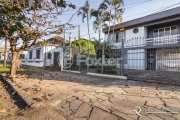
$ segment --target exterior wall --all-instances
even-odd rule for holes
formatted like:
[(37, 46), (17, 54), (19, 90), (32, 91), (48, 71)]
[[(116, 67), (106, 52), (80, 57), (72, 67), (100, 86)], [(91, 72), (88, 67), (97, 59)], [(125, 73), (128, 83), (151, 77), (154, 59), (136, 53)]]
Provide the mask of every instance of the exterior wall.
[[(44, 66), (44, 52), (43, 48), (45, 48), (43, 46), (40, 46), (33, 48), (29, 50), (28, 51), (25, 55), (25, 59), (24, 57), (22, 64), (25, 65), (33, 66), (42, 67)], [(40, 49), (40, 59), (36, 59), (36, 50), (39, 49)], [(29, 58), (30, 51), (32, 51), (32, 59)]]
[(176, 71), (180, 72), (180, 60), (179, 62), (180, 56), (180, 48), (173, 48), (175, 49), (171, 48), (173, 49), (169, 49), (157, 50), (156, 53), (156, 70), (167, 71), (174, 71), (178, 72)]
[(139, 31), (138, 33), (133, 33), (133, 30), (136, 28), (128, 29), (126, 31), (126, 40), (128, 40), (138, 37), (146, 37), (146, 33), (147, 33), (146, 27), (142, 26), (143, 27), (138, 27)]
[[(134, 50), (127, 50), (127, 55), (126, 53), (127, 59), (127, 63), (124, 64), (124, 68), (127, 69), (136, 69), (145, 70), (146, 66), (146, 58), (145, 60), (146, 56), (145, 49), (138, 49)], [(136, 28), (131, 29), (127, 29), (125, 32), (125, 35), (124, 48), (129, 48), (130, 46), (135, 47), (142, 45), (142, 47), (145, 43), (144, 39), (136, 39), (134, 38), (141, 37), (146, 37), (147, 35), (147, 28), (145, 27), (139, 27), (139, 32), (135, 34), (134, 32), (133, 34), (133, 30)], [(115, 43), (112, 45), (115, 45), (117, 49), (121, 48), (122, 43)]]
[[(46, 54), (47, 52), (46, 56), (46, 59), (45, 66), (53, 66), (54, 64), (54, 52), (59, 52), (60, 54), (60, 56), (63, 54), (63, 48), (61, 47), (50, 46), (45, 46), (44, 48)], [(63, 65), (63, 61), (62, 57), (60, 57), (59, 62), (59, 65), (63, 66), (61, 65)], [(52, 54), (51, 59), (47, 59), (47, 54), (50, 53)]]
[[(28, 51), (25, 55), (25, 60), (24, 58), (22, 64), (25, 65), (40, 67), (47, 66), (53, 66), (54, 64), (54, 52), (59, 52), (61, 55), (63, 51), (63, 48), (62, 47), (50, 46), (40, 46), (33, 48), (29, 50)], [(39, 49), (40, 49), (40, 59), (36, 59), (36, 50)], [(52, 54), (51, 59), (49, 59), (48, 60), (47, 55), (50, 51)], [(32, 52), (32, 59), (29, 59), (29, 54), (31, 50)], [(59, 62), (61, 63), (58, 65), (63, 65), (62, 57), (61, 57)], [(46, 59), (45, 57), (46, 55)]]
[(127, 53), (127, 64), (124, 64), (124, 68), (127, 69), (134, 69), (145, 70), (146, 66), (145, 51), (144, 49), (140, 49), (136, 50), (128, 50)]

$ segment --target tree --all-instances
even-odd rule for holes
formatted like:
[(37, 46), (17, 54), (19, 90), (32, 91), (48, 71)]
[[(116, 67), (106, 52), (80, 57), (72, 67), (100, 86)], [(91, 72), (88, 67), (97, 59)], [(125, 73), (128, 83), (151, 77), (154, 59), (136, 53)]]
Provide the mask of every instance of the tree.
[[(71, 4), (68, 4), (64, 1), (60, 0), (54, 1), (56, 0), (49, 0), (41, 2), (37, 0), (33, 0), (31, 7), (29, 7), (28, 0), (23, 1), (21, 0), (0, 0), (0, 37), (2, 37), (8, 40), (10, 44), (10, 50), (12, 54), (11, 68), (10, 72), (10, 76), (14, 76), (16, 73), (16, 71), (20, 62), (21, 61), (20, 56), (24, 50), (44, 40), (43, 38), (48, 35), (53, 33), (54, 34), (61, 34), (63, 29), (68, 23), (60, 24), (59, 26), (59, 22), (56, 22), (57, 18), (58, 17), (64, 12), (65, 12), (72, 8), (75, 9), (75, 5)], [(19, 49), (17, 49), (17, 45), (21, 45)]]
[(108, 33), (108, 37), (109, 35), (110, 29), (110, 25), (113, 17), (112, 16), (114, 11), (116, 15), (117, 14), (122, 15), (123, 11), (122, 6), (124, 4), (123, 0), (105, 0), (100, 4), (99, 9), (100, 10), (104, 10), (108, 12), (109, 12), (109, 18)]
[(98, 10), (100, 11), (97, 10), (93, 12), (91, 16), (94, 16), (96, 18), (94, 22), (93, 23), (93, 28), (95, 31), (96, 33), (98, 30), (99, 34), (99, 42), (101, 38), (101, 32), (103, 27), (107, 26), (107, 24), (105, 22), (109, 20), (108, 13), (109, 15), (109, 13), (103, 10)]
[(116, 12), (112, 15), (113, 27), (113, 35), (112, 38), (114, 35), (115, 24), (118, 22), (122, 22), (122, 18), (121, 14), (117, 14), (119, 13), (115, 11)]
[(90, 46), (90, 52), (89, 52), (91, 56), (96, 56), (96, 51), (95, 50), (94, 43), (88, 40), (82, 39), (78, 40), (77, 40), (72, 43), (72, 48), (74, 48), (79, 49), (81, 46), (81, 54), (84, 55), (88, 55), (88, 49)]
[(89, 0), (87, 0), (85, 3), (85, 5), (79, 8), (77, 15), (80, 16), (82, 16), (82, 20), (83, 24), (84, 22), (85, 17), (87, 19), (87, 23), (89, 38), (89, 40), (91, 40), (89, 26), (89, 20), (91, 15), (95, 10), (92, 8), (91, 8)]

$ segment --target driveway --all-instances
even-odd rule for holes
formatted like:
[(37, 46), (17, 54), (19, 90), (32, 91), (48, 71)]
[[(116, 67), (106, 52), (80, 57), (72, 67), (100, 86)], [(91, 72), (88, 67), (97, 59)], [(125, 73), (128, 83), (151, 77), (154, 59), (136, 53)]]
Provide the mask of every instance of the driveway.
[(13, 80), (20, 89), (26, 92), (28, 96), (37, 101), (42, 101), (46, 104), (53, 106), (57, 109), (61, 111), (67, 116), (74, 119), (79, 120), (88, 120), (86, 119), (95, 120), (113, 120), (117, 119), (138, 120), (176, 120), (180, 119), (180, 87), (176, 86), (144, 82), (106, 78), (97, 77), (80, 74), (61, 72), (52, 72), (42, 71), (39, 73), (28, 75), (20, 75), (13, 79)]

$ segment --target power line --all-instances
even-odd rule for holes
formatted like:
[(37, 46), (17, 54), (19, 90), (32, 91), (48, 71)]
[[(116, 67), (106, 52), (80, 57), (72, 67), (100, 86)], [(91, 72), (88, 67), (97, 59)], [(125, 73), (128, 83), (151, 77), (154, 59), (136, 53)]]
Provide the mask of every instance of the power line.
[[(180, 4), (180, 3), (178, 3), (168, 6), (155, 9), (144, 12), (131, 15), (123, 17), (124, 18), (126, 18), (138, 15), (150, 12), (158, 10), (160, 11), (158, 11), (150, 14), (148, 15), (154, 14), (160, 12), (165, 9), (170, 8), (179, 4)], [(88, 24), (82, 24), (79, 26), (86, 26)], [(90, 24), (90, 25), (94, 23), (93, 22), (91, 23)], [(159, 10), (160, 8), (162, 10)]]
[[(156, 9), (149, 11), (144, 12), (132, 15), (131, 16), (133, 16), (145, 13), (154, 11), (160, 9), (162, 9), (158, 11), (153, 13), (149, 14), (150, 15), (160, 12), (163, 10), (170, 8), (179, 4), (180, 4), (180, 3), (177, 3), (175, 4), (161, 8)], [(90, 35), (88, 34), (84, 34), (86, 35), (81, 35), (81, 37), (84, 36)], [(98, 33), (100, 32), (95, 32), (93, 33), (89, 33), (92, 34)], [(125, 18), (130, 17), (130, 16), (125, 16), (127, 17), (123, 17)], [(75, 38), (76, 37), (71, 37), (71, 38)], [(79, 26), (83, 26), (85, 25), (81, 25)], [(91, 24), (93, 24), (92, 22)], [(79, 36), (75, 36), (77, 37)], [(86, 25), (87, 25), (87, 24), (86, 23)]]
[(150, 1), (152, 0), (147, 0), (145, 1), (141, 1), (132, 3), (126, 4), (124, 4), (124, 6), (129, 5), (136, 4), (144, 2)]
[(136, 5), (125, 8), (126, 9), (132, 8), (137, 6), (148, 2), (153, 1), (154, 0), (147, 0), (149, 1), (145, 1), (140, 3)]

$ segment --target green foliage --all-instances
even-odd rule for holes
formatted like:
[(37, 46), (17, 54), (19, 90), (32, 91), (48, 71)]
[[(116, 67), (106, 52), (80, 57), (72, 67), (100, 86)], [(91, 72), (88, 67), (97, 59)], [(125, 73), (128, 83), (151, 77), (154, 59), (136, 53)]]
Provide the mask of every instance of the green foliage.
[(81, 46), (81, 51), (83, 55), (88, 55), (88, 48), (90, 45), (90, 52), (89, 52), (91, 56), (96, 56), (96, 51), (95, 50), (94, 43), (88, 40), (82, 39), (78, 40), (77, 40), (73, 42), (72, 47), (75, 48), (79, 49)]
[[(12, 60), (15, 60), (12, 62), (12, 66), (15, 65), (11, 69), (12, 72), (11, 75), (15, 74), (14, 71), (16, 71), (17, 67), (16, 61), (17, 62), (19, 61), (14, 59), (13, 58), (15, 58), (24, 50), (36, 44), (40, 41), (42, 41), (44, 37), (51, 33), (58, 34), (60, 34), (64, 31), (61, 31), (62, 26), (64, 26), (68, 24), (69, 23), (65, 23), (60, 25), (55, 23), (54, 21), (66, 11), (66, 12), (71, 9), (71, 8), (75, 10), (76, 6), (70, 3), (69, 5), (66, 1), (67, 0), (49, 0), (45, 1), (39, 0), (32, 0), (30, 4), (28, 0), (0, 0), (0, 38), (3, 38), (9, 41), (10, 45), (11, 48), (10, 48), (12, 55)], [(17, 45), (21, 46), (19, 47), (21, 48), (17, 49)]]

